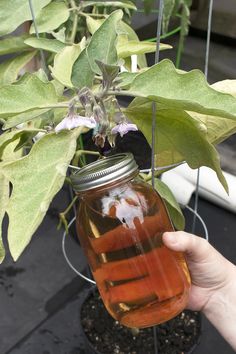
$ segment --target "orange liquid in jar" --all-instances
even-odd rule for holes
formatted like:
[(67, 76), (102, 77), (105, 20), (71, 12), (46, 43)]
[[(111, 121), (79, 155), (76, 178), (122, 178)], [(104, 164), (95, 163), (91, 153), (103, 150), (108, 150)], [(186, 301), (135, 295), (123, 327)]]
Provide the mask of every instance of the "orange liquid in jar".
[(77, 223), (78, 236), (88, 258), (91, 269), (106, 308), (115, 319), (125, 326), (143, 328), (164, 322), (175, 316), (183, 310), (187, 303), (190, 278), (183, 254), (176, 252), (172, 252), (162, 244), (162, 232), (174, 230), (171, 223), (162, 200), (152, 188), (140, 182), (132, 182), (96, 193), (91, 197), (86, 198), (81, 201)]

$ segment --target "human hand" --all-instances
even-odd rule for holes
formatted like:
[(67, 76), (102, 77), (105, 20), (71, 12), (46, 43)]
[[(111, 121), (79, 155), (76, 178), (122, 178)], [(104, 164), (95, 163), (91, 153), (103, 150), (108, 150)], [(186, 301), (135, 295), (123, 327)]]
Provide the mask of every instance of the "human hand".
[(215, 296), (216, 293), (227, 293), (227, 289), (231, 285), (232, 279), (236, 280), (236, 267), (225, 258), (204, 239), (200, 237), (180, 231), (178, 232), (166, 232), (163, 236), (163, 242), (170, 250), (184, 252), (191, 276), (192, 285), (190, 290), (189, 299), (187, 307), (192, 310), (197, 311), (207, 311), (207, 307), (210, 306), (211, 299)]

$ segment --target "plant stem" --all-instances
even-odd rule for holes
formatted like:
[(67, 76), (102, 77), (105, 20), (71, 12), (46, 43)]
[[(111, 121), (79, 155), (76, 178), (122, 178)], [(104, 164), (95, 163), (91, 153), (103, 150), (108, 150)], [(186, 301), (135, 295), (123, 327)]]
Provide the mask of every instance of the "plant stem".
[(89, 13), (81, 12), (80, 10), (79, 14), (86, 17), (104, 17), (102, 18), (107, 17), (109, 16), (105, 14), (97, 14)]
[(135, 97), (135, 95), (129, 92), (123, 91), (108, 90), (107, 93), (107, 95), (124, 96), (133, 97)]
[[(78, 21), (78, 14), (76, 10), (74, 10), (74, 14), (72, 30), (70, 38), (70, 42), (73, 43), (74, 43), (77, 31)], [(76, 7), (75, 1), (74, 0), (70, 0), (71, 7), (74, 8)]]
[(180, 64), (183, 51), (184, 47), (184, 38), (185, 38), (181, 30), (180, 34), (178, 46), (176, 61), (176, 68), (178, 69), (180, 68)]

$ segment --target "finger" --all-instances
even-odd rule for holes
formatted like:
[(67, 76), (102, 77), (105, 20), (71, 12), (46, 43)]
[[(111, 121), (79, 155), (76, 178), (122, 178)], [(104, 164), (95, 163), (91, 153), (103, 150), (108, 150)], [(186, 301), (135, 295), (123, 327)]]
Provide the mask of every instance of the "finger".
[(167, 232), (163, 234), (163, 241), (166, 246), (170, 249), (176, 251), (185, 252), (188, 258), (195, 262), (201, 261), (207, 258), (211, 252), (218, 253), (206, 240), (202, 238), (185, 232), (180, 231), (178, 232)]

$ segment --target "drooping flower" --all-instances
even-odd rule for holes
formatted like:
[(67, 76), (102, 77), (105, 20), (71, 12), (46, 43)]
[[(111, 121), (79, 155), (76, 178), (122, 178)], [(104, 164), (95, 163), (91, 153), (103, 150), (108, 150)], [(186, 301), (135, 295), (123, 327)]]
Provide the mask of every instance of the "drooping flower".
[(138, 131), (138, 129), (136, 125), (134, 124), (129, 123), (125, 122), (124, 122), (117, 124), (113, 129), (112, 127), (111, 133), (113, 134), (117, 134), (118, 132), (121, 136), (122, 137), (127, 133), (130, 131)]
[(86, 117), (78, 115), (68, 115), (55, 127), (55, 131), (58, 132), (62, 130), (70, 130), (77, 127), (82, 126), (89, 128), (95, 128), (96, 124), (96, 122), (94, 118), (92, 117)]

